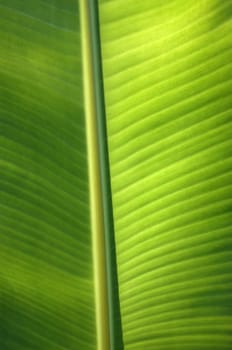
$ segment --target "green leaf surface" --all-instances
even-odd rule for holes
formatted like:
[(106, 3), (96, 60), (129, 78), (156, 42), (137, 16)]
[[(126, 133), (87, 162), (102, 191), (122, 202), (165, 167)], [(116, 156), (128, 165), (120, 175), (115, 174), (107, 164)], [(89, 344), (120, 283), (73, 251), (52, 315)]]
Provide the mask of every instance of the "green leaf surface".
[[(104, 91), (102, 91), (101, 68), (97, 30), (98, 20), (93, 11), (94, 27), (88, 28), (88, 9), (96, 10), (97, 1), (81, 1), (87, 19), (80, 18), (79, 10), (80, 0), (0, 0), (0, 36), (1, 46), (0, 69), (1, 92), (0, 105), (0, 187), (0, 350), (94, 350), (99, 346), (117, 349), (134, 350), (214, 350), (231, 349), (232, 343), (232, 201), (231, 116), (232, 60), (231, 37), (232, 2), (228, 0), (155, 0), (99, 0)], [(107, 140), (105, 135), (103, 92), (105, 96)], [(99, 100), (102, 118), (98, 123), (90, 118), (99, 114)], [(83, 79), (88, 90), (84, 108)], [(88, 57), (84, 65), (87, 75), (82, 74), (82, 59)], [(107, 161), (107, 141), (109, 149), (110, 180)], [(114, 264), (114, 247), (116, 247), (117, 269)], [(118, 309), (117, 279), (119, 290), (120, 311)], [(111, 214), (111, 184), (112, 190), (113, 220)], [(88, 181), (87, 158), (90, 171)]]
[(232, 162), (231, 158), (232, 140), (231, 108), (232, 68), (231, 32), (232, 28), (232, 2), (215, 0), (176, 0), (166, 1), (100, 0), (100, 20), (107, 123), (117, 258), (119, 287), (123, 334), (125, 349), (210, 350), (232, 349), (232, 245), (231, 226)]
[(74, 0), (45, 1), (39, 0), (0, 0), (1, 52), (0, 64), (1, 94), (0, 118), (1, 138), (0, 142), (1, 154), (0, 168), (1, 202), (0, 242), (1, 248), (0, 263), (0, 349), (5, 350), (39, 350), (96, 349), (95, 332), (95, 319), (89, 208), (89, 194), (83, 102), (78, 2)]

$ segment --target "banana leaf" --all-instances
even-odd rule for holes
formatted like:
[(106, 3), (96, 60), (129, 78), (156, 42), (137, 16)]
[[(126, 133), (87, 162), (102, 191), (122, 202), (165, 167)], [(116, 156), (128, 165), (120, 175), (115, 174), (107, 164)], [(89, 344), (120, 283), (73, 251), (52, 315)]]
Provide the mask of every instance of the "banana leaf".
[(165, 349), (170, 350), (229, 350), (232, 346), (232, 201), (231, 150), (232, 142), (231, 107), (232, 69), (231, 30), (232, 2), (215, 0), (145, 0), (141, 1), (123, 0), (0, 0), (0, 30), (1, 51), (0, 60), (1, 102), (0, 241), (0, 350), (123, 350)]

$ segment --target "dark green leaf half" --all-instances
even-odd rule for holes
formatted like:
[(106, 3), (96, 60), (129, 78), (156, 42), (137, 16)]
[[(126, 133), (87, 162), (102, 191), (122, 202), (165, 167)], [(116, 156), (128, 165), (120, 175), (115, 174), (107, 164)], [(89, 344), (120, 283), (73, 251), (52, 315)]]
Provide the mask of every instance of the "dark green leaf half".
[(1, 187), (0, 260), (0, 348), (6, 350), (39, 350), (96, 349), (95, 332), (95, 316), (93, 292), (92, 261), (89, 209), (89, 202), (84, 114), (83, 108), (80, 39), (78, 2), (74, 0), (69, 1), (15, 0), (1, 0), (0, 13), (1, 39), (1, 110), (0, 114), (1, 130), (1, 172), (0, 183)]

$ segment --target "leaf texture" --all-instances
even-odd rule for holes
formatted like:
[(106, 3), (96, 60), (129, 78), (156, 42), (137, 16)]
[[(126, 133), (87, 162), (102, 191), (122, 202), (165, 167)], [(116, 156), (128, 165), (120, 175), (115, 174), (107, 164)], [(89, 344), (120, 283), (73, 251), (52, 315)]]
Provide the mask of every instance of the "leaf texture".
[(232, 265), (231, 206), (232, 182), (231, 171), (232, 167), (231, 154), (232, 140), (231, 110), (232, 66), (231, 35), (232, 2), (213, 0), (186, 1), (180, 0), (162, 1), (100, 0), (100, 20), (106, 109), (117, 258), (120, 301), (125, 350), (158, 349), (175, 350), (196, 349), (232, 349)]
[(0, 258), (0, 348), (4, 350), (39, 350), (96, 349), (95, 332), (95, 319), (89, 210), (89, 195), (87, 169), (85, 130), (83, 107), (78, 1), (15, 0), (0, 0), (1, 50), (1, 110), (0, 114), (1, 130), (1, 172), (0, 183), (1, 187)]

